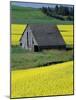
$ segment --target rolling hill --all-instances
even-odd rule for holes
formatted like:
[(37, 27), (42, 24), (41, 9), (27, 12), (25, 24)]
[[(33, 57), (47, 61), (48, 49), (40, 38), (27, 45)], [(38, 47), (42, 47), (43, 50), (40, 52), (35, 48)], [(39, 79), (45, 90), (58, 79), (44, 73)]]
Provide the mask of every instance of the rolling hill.
[(48, 16), (43, 13), (40, 8), (36, 8), (26, 7), (12, 6), (11, 7), (11, 22), (14, 23), (24, 24), (27, 23), (25, 24), (30, 23), (50, 23), (57, 24), (55, 23), (60, 24), (71, 24), (74, 22), (70, 21), (62, 21), (58, 19), (51, 17)]

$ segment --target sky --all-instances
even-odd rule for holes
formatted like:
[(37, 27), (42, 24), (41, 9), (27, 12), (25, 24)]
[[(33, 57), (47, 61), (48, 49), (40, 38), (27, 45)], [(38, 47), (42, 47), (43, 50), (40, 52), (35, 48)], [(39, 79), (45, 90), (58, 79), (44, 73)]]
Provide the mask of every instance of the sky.
[[(12, 1), (11, 4), (13, 5), (26, 7), (39, 8), (44, 7), (42, 6), (47, 7), (53, 7), (53, 8), (57, 5), (55, 4), (50, 4), (40, 3), (36, 3), (24, 2), (16, 2)], [(67, 5), (66, 6), (71, 7), (73, 6)], [(62, 5), (64, 6), (66, 5)]]

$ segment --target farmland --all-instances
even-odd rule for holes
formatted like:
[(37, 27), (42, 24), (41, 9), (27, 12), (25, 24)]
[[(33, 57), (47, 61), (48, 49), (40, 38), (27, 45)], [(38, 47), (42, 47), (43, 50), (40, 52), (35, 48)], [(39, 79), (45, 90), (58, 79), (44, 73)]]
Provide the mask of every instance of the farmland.
[(73, 25), (57, 25), (60, 32), (64, 39), (66, 44), (69, 45), (73, 45), (73, 40), (74, 36), (72, 35), (74, 35), (73, 30)]
[(15, 6), (11, 6), (11, 18), (12, 24), (22, 24), (29, 23), (27, 24), (34, 23), (46, 23), (59, 24), (73, 24), (73, 21), (64, 21), (51, 17), (48, 16), (41, 11), (41, 9), (34, 8), (30, 7), (25, 7)]
[(19, 24), (12, 24), (11, 27), (11, 39), (12, 45), (19, 45), (19, 41), (21, 37), (21, 36), (23, 33), (23, 32), (27, 25)]
[(12, 71), (11, 76), (11, 84), (12, 86), (11, 91), (12, 95), (11, 93), (11, 98), (27, 97), (40, 96), (45, 96), (58, 95), (73, 94), (73, 62), (71, 61), (67, 62), (66, 62), (62, 64), (58, 64), (44, 67), (29, 69), (25, 70), (20, 70)]
[(11, 57), (11, 66), (12, 70), (16, 70), (21, 69), (19, 70), (23, 69), (34, 68), (42, 66), (49, 63), (53, 64), (56, 63), (62, 62), (69, 61), (73, 60), (73, 50), (66, 51), (64, 50), (51, 50), (39, 52), (33, 52), (25, 51), (27, 50), (20, 48), (22, 47), (15, 46), (13, 48), (12, 46)]
[[(74, 45), (73, 38), (73, 21), (64, 21), (51, 17), (48, 16), (41, 11), (41, 9), (28, 7), (22, 7), (11, 5), (11, 98), (27, 97), (42, 96), (66, 95), (73, 94), (73, 72), (74, 68), (73, 67), (73, 59), (74, 61), (73, 54), (73, 43)], [(67, 47), (70, 47), (70, 49), (64, 50), (57, 50), (53, 49), (49, 50), (44, 50), (41, 52), (34, 52), (26, 50), (20, 47), (19, 42), (20, 39), (22, 34), (23, 34), (25, 27), (26, 29), (27, 24), (31, 24), (29, 23), (44, 23), (42, 24), (51, 23), (57, 25), (58, 28), (62, 36), (63, 37)]]
[[(12, 42), (11, 49), (11, 87), (11, 98), (27, 97), (40, 96), (45, 96), (58, 95), (73, 94), (73, 49), (71, 50), (66, 51), (64, 50), (47, 50), (49, 51), (44, 50), (43, 52), (30, 52), (23, 49), (19, 46), (19, 40), (23, 32), (26, 27), (26, 25), (22, 24), (12, 24), (11, 27), (11, 37), (12, 39), (11, 44)], [(67, 45), (72, 45), (73, 47), (73, 26), (71, 25), (57, 25), (57, 26), (63, 37)], [(49, 62), (52, 63), (52, 64), (48, 66), (44, 66), (44, 65)], [(59, 63), (58, 65), (54, 63)], [(65, 38), (67, 37), (68, 39)], [(15, 38), (14, 36), (15, 34)], [(68, 81), (68, 85), (67, 83)], [(60, 63), (59, 62), (62, 62)]]
[[(64, 50), (52, 50), (40, 52), (36, 53), (37, 52), (30, 52), (24, 49), (23, 49), (19, 46), (19, 42), (20, 38), (23, 33), (23, 32), (27, 25), (25, 24), (26, 25), (22, 24), (12, 24), (11, 27), (11, 45), (12, 43), (11, 49), (12, 47), (11, 52), (12, 56), (11, 57), (11, 64), (12, 70), (22, 69), (33, 68), (39, 67), (44, 65), (50, 62), (51, 64), (55, 62), (56, 64), (56, 62), (60, 62), (63, 61), (61, 62), (73, 60), (73, 50), (66, 51)], [(65, 41), (66, 45), (71, 45), (69, 46), (73, 47), (73, 25), (57, 25), (58, 28)]]

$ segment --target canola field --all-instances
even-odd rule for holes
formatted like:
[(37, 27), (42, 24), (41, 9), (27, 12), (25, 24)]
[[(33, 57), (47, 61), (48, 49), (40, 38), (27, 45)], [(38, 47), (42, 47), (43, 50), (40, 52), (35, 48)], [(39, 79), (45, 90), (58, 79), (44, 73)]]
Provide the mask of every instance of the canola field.
[(12, 24), (11, 27), (11, 44), (14, 45), (19, 45), (19, 41), (21, 37), (22, 33), (23, 35), (24, 29), (25, 29), (27, 25), (21, 24)]
[[(22, 33), (23, 35), (24, 29), (25, 29), (27, 25), (25, 24), (12, 24), (11, 27), (11, 44), (14, 45), (19, 45), (19, 41), (21, 37)], [(69, 45), (73, 45), (73, 25), (57, 25), (58, 28), (64, 39), (66, 44)]]
[(57, 25), (58, 28), (62, 36), (65, 41), (66, 44), (69, 45), (73, 45), (73, 37), (74, 39), (73, 34), (74, 34), (73, 31), (73, 25)]
[(48, 66), (43, 67), (39, 68), (35, 68), (24, 70), (18, 70), (12, 71), (11, 76), (11, 87), (12, 85), (11, 92), (11, 98), (27, 97), (40, 96), (45, 96), (58, 95), (73, 94), (73, 62), (71, 61), (67, 62), (66, 62), (62, 64), (59, 64)]

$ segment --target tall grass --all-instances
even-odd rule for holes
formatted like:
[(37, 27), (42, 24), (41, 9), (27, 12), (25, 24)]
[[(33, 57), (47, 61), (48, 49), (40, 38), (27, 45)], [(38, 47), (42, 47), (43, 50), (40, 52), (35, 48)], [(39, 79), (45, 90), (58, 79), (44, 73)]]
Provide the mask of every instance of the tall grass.
[(61, 62), (73, 60), (73, 50), (67, 50), (69, 51), (63, 50), (46, 50), (41, 52), (37, 52), (25, 51), (27, 50), (20, 48), (22, 47), (14, 46), (12, 47), (11, 48), (11, 67), (13, 70), (20, 69), (34, 68), (42, 66), (48, 64), (46, 63), (51, 63), (58, 62), (63, 61)]

